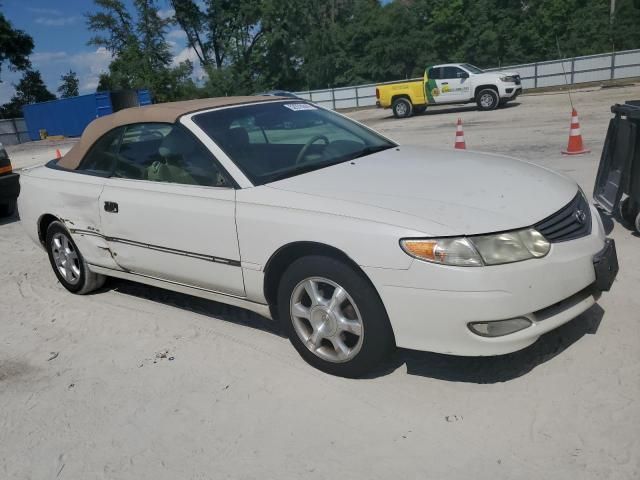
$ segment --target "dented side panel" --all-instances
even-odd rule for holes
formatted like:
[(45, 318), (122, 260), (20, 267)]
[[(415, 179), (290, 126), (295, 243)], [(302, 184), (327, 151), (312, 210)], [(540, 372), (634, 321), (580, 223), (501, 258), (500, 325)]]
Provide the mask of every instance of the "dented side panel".
[(19, 201), (21, 219), (29, 235), (36, 243), (40, 244), (39, 224), (44, 215), (52, 215), (60, 220), (70, 232), (85, 260), (89, 263), (109, 268), (118, 268), (112, 257), (107, 243), (101, 235), (99, 198), (104, 186), (105, 178), (64, 171), (55, 170), (44, 167), (40, 167), (29, 171), (21, 176), (21, 186), (22, 190)]

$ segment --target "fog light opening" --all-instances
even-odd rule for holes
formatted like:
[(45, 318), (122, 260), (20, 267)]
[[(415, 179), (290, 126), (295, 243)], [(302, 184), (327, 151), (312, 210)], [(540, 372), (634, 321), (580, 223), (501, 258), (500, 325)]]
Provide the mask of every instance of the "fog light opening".
[(468, 326), (471, 331), (476, 334), (485, 337), (498, 337), (508, 335), (525, 329), (532, 325), (532, 321), (526, 318), (521, 317), (512, 319), (498, 321), (484, 322), (477, 322), (469, 323)]

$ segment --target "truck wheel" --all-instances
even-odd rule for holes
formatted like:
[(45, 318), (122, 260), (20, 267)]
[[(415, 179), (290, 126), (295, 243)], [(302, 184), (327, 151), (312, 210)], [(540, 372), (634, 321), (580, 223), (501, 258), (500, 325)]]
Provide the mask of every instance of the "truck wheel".
[(480, 90), (476, 96), (476, 101), (477, 105), (480, 110), (492, 110), (497, 108), (500, 99), (496, 91), (487, 87), (486, 89)]
[(408, 99), (404, 98), (399, 98), (394, 100), (392, 106), (393, 113), (396, 118), (403, 118), (410, 117), (413, 112), (413, 105)]

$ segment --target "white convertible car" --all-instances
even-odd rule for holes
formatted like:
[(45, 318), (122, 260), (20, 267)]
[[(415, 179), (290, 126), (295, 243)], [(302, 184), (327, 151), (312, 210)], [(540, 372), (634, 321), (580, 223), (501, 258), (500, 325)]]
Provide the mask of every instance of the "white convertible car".
[(278, 315), (293, 345), (310, 364), (336, 375), (359, 376), (373, 367), (395, 346), (467, 356), (497, 355), (519, 350), (588, 309), (612, 285), (618, 267), (614, 243), (606, 238), (599, 216), (573, 180), (532, 164), (500, 156), (402, 146), (345, 117), (302, 100), (267, 97), (230, 97), (154, 105), (129, 109), (92, 121), (75, 147), (61, 159), (22, 172), (19, 208), (22, 221), (32, 239), (46, 250), (57, 279), (71, 292), (83, 294), (100, 287), (107, 276), (119, 277), (247, 308), (268, 317)]

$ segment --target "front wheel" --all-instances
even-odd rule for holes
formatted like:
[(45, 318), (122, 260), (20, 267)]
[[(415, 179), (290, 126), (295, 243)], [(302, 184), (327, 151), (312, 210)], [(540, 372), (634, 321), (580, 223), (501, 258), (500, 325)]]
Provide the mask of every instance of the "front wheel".
[(486, 89), (480, 90), (476, 96), (476, 101), (477, 105), (480, 110), (491, 110), (496, 109), (498, 105), (500, 100), (497, 92), (493, 89), (488, 88)]
[(320, 256), (308, 256), (295, 261), (285, 272), (281, 281), (278, 294), (278, 309), (282, 323), (286, 329), (291, 343), (305, 360), (314, 367), (331, 374), (347, 377), (358, 377), (366, 373), (380, 363), (395, 345), (393, 334), (384, 306), (372, 285), (358, 272), (344, 263), (333, 258)]
[(53, 221), (47, 229), (46, 240), (46, 247), (50, 262), (56, 276), (62, 285), (68, 290), (73, 293), (80, 294), (86, 294), (102, 286), (107, 278), (102, 275), (97, 274), (90, 271), (87, 264), (68, 231), (60, 221)]
[(413, 106), (410, 100), (404, 98), (398, 98), (392, 102), (392, 107), (393, 113), (396, 118), (403, 118), (410, 117), (413, 112)]

